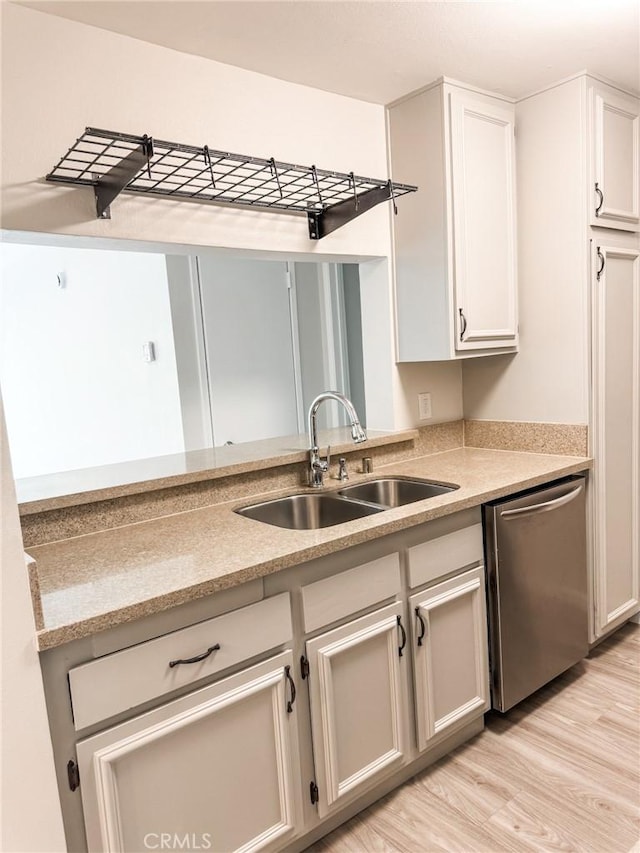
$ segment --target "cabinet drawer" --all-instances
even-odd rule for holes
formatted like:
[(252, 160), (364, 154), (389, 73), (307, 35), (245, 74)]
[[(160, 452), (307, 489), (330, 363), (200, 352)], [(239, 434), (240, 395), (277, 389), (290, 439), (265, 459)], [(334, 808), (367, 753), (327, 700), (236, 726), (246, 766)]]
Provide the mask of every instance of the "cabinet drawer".
[(401, 588), (399, 561), (399, 554), (393, 553), (333, 576), (302, 587), (303, 615), (305, 632), (310, 632), (394, 596)]
[[(284, 593), (271, 598), (76, 667), (68, 672), (75, 728), (79, 730), (213, 674), (287, 642), (292, 636), (289, 594)], [(199, 657), (216, 645), (220, 646), (203, 659), (192, 663), (169, 663)]]
[(409, 583), (410, 587), (416, 587), (461, 569), (483, 563), (483, 547), (482, 524), (475, 524), (417, 545), (408, 549)]

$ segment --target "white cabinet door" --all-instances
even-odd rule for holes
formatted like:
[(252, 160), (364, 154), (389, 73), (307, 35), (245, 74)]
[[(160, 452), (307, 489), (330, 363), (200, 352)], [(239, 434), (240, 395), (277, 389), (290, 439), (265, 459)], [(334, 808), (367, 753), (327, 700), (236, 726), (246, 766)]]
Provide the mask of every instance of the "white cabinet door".
[(514, 107), (508, 99), (473, 92), (445, 80), (394, 104), (388, 110), (390, 162), (395, 180), (419, 185), (419, 192), (406, 196), (394, 222), (394, 250), (398, 359), (403, 362), (447, 360), (518, 351)]
[(640, 225), (640, 102), (635, 98), (618, 93), (614, 95), (603, 89), (593, 88), (591, 92), (592, 138), (592, 191), (591, 224), (624, 230), (637, 231)]
[(322, 817), (371, 785), (398, 766), (406, 755), (406, 711), (401, 674), (401, 665), (404, 659), (399, 653), (407, 641), (400, 621), (402, 606), (399, 601), (307, 642), (313, 744), (318, 792), (318, 813)]
[(281, 845), (295, 831), (299, 782), (295, 693), (291, 679), (292, 653), (286, 653), (78, 743), (77, 750), (89, 851), (139, 851), (147, 849), (208, 849), (222, 852), (269, 850)]
[(640, 608), (639, 590), (640, 512), (640, 255), (637, 249), (624, 249), (595, 245), (593, 263), (593, 397), (593, 452), (597, 461), (593, 472), (595, 524), (594, 545), (594, 568), (597, 635), (622, 622)]
[(517, 341), (517, 287), (516, 280), (514, 111), (506, 106), (498, 106), (463, 91), (450, 93), (451, 169), (455, 294), (456, 350), (460, 351), (514, 345)]
[(487, 633), (483, 567), (479, 567), (411, 596), (412, 630), (418, 749), (423, 751), (436, 737), (446, 735), (489, 708)]

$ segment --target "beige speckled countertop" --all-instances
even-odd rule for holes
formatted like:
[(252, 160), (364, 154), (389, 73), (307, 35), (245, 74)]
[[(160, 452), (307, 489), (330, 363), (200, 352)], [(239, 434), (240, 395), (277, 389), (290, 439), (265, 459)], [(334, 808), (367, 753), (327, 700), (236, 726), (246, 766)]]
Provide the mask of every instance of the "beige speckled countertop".
[[(277, 571), (394, 532), (524, 489), (592, 467), (589, 458), (469, 448), (461, 448), (379, 467), (372, 476), (352, 475), (351, 483), (388, 475), (416, 476), (460, 485), (457, 491), (321, 530), (298, 531), (283, 529), (239, 516), (232, 509), (254, 501), (248, 499), (219, 504), (29, 548), (31, 572), (38, 572), (31, 591), (41, 599), (35, 603), (39, 649), (47, 649)], [(332, 480), (326, 490), (341, 487)], [(267, 498), (283, 493), (270, 493)]]
[[(285, 464), (302, 463), (307, 461), (309, 440), (306, 434), (281, 437), (124, 462), (15, 480), (21, 516), (47, 510), (165, 489), (179, 485), (274, 468)], [(333, 455), (354, 451), (350, 428), (338, 427), (319, 431), (320, 447), (331, 445)], [(409, 441), (418, 437), (417, 429), (394, 431), (367, 430), (367, 453), (373, 448)]]

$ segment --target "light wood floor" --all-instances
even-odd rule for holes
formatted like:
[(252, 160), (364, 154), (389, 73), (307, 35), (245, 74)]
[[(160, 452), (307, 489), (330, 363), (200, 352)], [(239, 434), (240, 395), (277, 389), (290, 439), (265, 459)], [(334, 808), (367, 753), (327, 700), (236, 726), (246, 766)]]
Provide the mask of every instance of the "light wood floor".
[(589, 657), (505, 715), (489, 713), (485, 731), (309, 848), (316, 853), (437, 853), (450, 850), (462, 853), (498, 853), (504, 851), (583, 851), (587, 853), (625, 853), (638, 844), (640, 837), (640, 626), (628, 624), (590, 653)]

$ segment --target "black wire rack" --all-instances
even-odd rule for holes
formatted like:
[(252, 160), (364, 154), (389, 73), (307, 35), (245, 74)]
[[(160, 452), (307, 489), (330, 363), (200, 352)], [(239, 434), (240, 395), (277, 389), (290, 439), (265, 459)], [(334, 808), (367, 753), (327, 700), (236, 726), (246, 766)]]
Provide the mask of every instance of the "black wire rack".
[(415, 186), (325, 170), (266, 159), (154, 139), (148, 135), (138, 136), (88, 127), (46, 177), (48, 181), (94, 187), (98, 218), (110, 218), (110, 204), (122, 191), (307, 215), (310, 238), (317, 240), (383, 201), (391, 200), (395, 206), (396, 197), (418, 190)]

